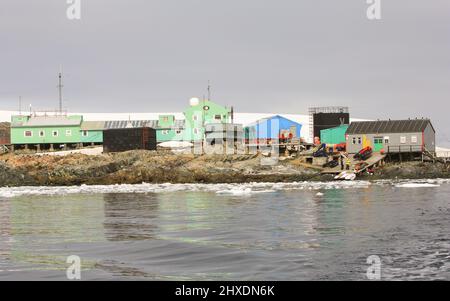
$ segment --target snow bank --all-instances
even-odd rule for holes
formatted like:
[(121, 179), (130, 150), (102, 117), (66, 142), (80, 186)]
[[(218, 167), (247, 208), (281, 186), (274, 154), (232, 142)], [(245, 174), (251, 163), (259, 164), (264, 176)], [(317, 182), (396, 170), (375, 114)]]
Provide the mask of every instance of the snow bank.
[(157, 145), (166, 148), (189, 148), (193, 146), (193, 144), (188, 142), (171, 141), (165, 142), (164, 142)]
[(52, 156), (65, 156), (73, 154), (82, 154), (95, 156), (103, 153), (103, 147), (96, 147), (94, 148), (79, 149), (75, 150), (63, 151), (50, 152), (36, 153), (37, 156), (49, 155)]

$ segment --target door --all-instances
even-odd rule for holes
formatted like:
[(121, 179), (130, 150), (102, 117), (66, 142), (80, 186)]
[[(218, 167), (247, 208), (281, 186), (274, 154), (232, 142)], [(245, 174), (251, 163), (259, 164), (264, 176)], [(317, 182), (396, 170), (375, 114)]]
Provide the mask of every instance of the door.
[(293, 138), (298, 138), (296, 137), (297, 131), (297, 126), (291, 126), (290, 129), (290, 133), (292, 134)]
[(374, 152), (377, 152), (381, 151), (384, 147), (383, 141), (383, 137), (374, 137)]

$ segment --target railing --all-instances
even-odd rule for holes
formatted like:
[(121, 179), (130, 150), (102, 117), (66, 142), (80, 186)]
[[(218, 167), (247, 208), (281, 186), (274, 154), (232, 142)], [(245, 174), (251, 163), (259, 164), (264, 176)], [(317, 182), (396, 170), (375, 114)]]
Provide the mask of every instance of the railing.
[(387, 145), (386, 153), (422, 153), (424, 150), (423, 146), (419, 145), (389, 145), (388, 147)]

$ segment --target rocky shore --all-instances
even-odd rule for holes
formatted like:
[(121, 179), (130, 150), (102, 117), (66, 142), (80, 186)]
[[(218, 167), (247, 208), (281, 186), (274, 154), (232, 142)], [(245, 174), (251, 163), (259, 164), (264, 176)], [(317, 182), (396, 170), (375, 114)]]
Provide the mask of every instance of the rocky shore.
[[(284, 159), (274, 166), (267, 166), (261, 165), (262, 156), (252, 155), (243, 155), (223, 156), (219, 155), (197, 156), (190, 154), (173, 154), (168, 152), (130, 151), (130, 152), (92, 156), (80, 154), (73, 154), (65, 156), (46, 156), (8, 154), (0, 156), (0, 187), (9, 186), (63, 186), (87, 184), (92, 185), (154, 183), (222, 183), (267, 182), (318, 181), (328, 181), (334, 178), (329, 175), (321, 175), (320, 170), (311, 167), (302, 162), (301, 158), (294, 158)], [(409, 162), (401, 164), (388, 164), (377, 170), (374, 176), (365, 175), (360, 179), (387, 179), (442, 178), (450, 178), (450, 170), (449, 165), (438, 163)]]

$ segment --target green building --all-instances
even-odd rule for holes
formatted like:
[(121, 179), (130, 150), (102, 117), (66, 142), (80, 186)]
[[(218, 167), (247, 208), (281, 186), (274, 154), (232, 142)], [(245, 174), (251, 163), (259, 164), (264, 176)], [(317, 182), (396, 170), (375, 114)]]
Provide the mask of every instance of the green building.
[(83, 116), (77, 115), (68, 116), (62, 115), (44, 115), (40, 116), (36, 115), (20, 115), (11, 117), (11, 143), (15, 149), (20, 148), (27, 148), (31, 147), (39, 149), (44, 148), (52, 149), (55, 147), (59, 147), (62, 145), (73, 144), (77, 144), (81, 142), (81, 125), (83, 120)]
[[(175, 115), (162, 115), (158, 116), (158, 120), (140, 120), (118, 121), (106, 121), (103, 126), (103, 129), (109, 129), (131, 127), (138, 127), (147, 126), (156, 129), (158, 143), (173, 141), (184, 141), (191, 142), (202, 141), (205, 137), (205, 129), (207, 124), (229, 124), (231, 118), (232, 110), (208, 100), (191, 99), (190, 105), (183, 113), (186, 119), (182, 120), (177, 120)], [(86, 130), (92, 130), (92, 128), (86, 127)]]
[[(207, 124), (216, 124), (221, 123), (225, 124), (230, 122), (231, 114), (231, 110), (225, 107), (208, 100), (204, 100), (192, 99), (188, 108), (183, 113), (186, 119), (178, 121), (174, 115), (160, 115), (158, 120), (140, 121), (139, 122), (131, 121), (131, 126), (137, 126), (145, 122), (147, 126), (155, 128), (157, 132), (157, 142), (159, 143), (171, 141), (184, 141), (191, 142), (200, 141), (205, 138), (205, 128)], [(124, 124), (119, 124), (119, 126), (124, 126)]]
[(191, 142), (202, 141), (205, 137), (205, 129), (208, 124), (230, 124), (232, 110), (208, 100), (191, 99), (190, 105), (184, 112), (185, 120), (177, 120), (174, 115), (160, 115), (158, 120), (101, 121), (84, 121), (82, 115), (74, 115), (70, 116), (54, 114), (33, 115), (17, 115), (11, 117), (11, 143), (14, 149), (31, 148), (39, 150), (60, 148), (101, 144), (103, 143), (103, 131), (107, 129), (145, 126), (157, 129), (157, 143), (171, 141), (186, 141)]
[(346, 133), (349, 126), (350, 125), (342, 125), (340, 126), (324, 130), (320, 130), (321, 142), (327, 144), (335, 144), (346, 143)]
[(101, 121), (83, 121), (81, 125), (80, 132), (81, 130), (80, 138), (80, 142), (84, 145), (102, 144), (103, 142), (103, 131), (105, 126), (105, 122)]
[(176, 120), (175, 115), (160, 115), (158, 122), (156, 126), (157, 134), (157, 140), (160, 144), (162, 142), (173, 141), (182, 141), (184, 133), (184, 120)]
[(230, 122), (232, 112), (226, 107), (217, 104), (209, 100), (205, 100), (201, 101), (197, 99), (192, 99), (189, 107), (184, 111), (185, 119), (185, 125), (183, 137), (184, 137), (183, 141), (200, 141), (204, 139), (205, 135), (205, 126), (208, 124), (216, 124), (220, 123), (225, 124)]

